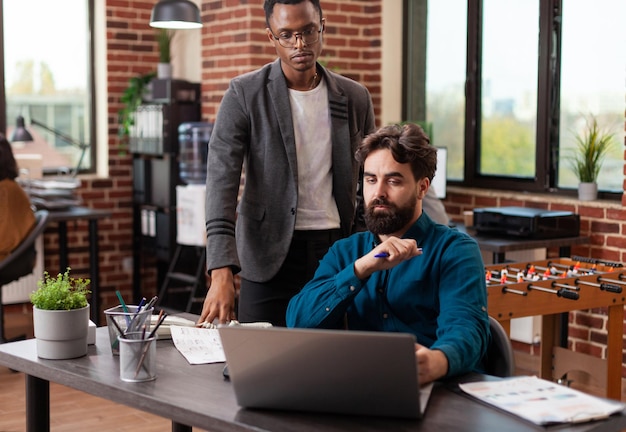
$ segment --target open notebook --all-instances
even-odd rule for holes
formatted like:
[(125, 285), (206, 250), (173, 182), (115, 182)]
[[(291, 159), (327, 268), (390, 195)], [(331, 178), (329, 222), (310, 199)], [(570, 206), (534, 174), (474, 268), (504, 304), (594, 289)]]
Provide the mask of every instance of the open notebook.
[(433, 384), (420, 388), (417, 379), (417, 368), (413, 335), (398, 333), (310, 329), (292, 329), (280, 327), (260, 328), (239, 326), (219, 327), (219, 332), (230, 376), (238, 403), (243, 407), (412, 418), (419, 418), (423, 415)]

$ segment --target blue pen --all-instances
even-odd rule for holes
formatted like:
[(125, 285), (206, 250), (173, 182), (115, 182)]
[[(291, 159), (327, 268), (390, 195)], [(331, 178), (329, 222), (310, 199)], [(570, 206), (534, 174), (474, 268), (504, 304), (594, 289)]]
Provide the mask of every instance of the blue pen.
[(128, 326), (128, 330), (131, 331), (134, 329), (133, 323), (134, 324), (140, 312), (146, 301), (146, 297), (143, 297), (140, 302), (133, 317)]
[[(389, 257), (389, 253), (386, 252), (382, 252), (375, 255), (375, 258), (385, 258)], [(422, 252), (422, 248), (417, 248), (418, 252)]]
[(137, 307), (136, 314), (138, 314), (140, 312), (146, 301), (146, 298), (144, 297), (143, 296), (138, 306)]

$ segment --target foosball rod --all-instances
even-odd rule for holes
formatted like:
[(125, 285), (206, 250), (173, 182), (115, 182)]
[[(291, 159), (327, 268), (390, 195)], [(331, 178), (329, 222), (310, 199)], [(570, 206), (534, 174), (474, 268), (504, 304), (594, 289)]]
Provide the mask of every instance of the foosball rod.
[(577, 300), (579, 299), (579, 293), (571, 290), (562, 288), (558, 290), (555, 290), (538, 286), (533, 285), (528, 283), (527, 288), (529, 290), (536, 290), (555, 294), (559, 297), (563, 297), (564, 299)]
[[(596, 283), (582, 280), (577, 278), (574, 281), (575, 284), (579, 284), (596, 287), (601, 290), (613, 293), (620, 294), (622, 291), (622, 287), (615, 285), (607, 283)], [(599, 281), (602, 278), (598, 278)]]

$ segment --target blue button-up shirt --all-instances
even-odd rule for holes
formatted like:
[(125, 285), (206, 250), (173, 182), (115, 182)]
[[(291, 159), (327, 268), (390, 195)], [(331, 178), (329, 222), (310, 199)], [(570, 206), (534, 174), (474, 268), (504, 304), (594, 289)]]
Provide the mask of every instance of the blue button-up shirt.
[(415, 239), (423, 254), (403, 262), (389, 270), (375, 272), (366, 280), (359, 280), (354, 273), (354, 262), (373, 248), (378, 238), (370, 232), (361, 232), (335, 243), (321, 261), (313, 279), (289, 303), (286, 319), (289, 327), (343, 328), (347, 323), (348, 329), (412, 333), (418, 342), (428, 348), (441, 350), (447, 357), (449, 364), (447, 376), (457, 375), (477, 369), (486, 350), (489, 337), (489, 327), (484, 266), (479, 248), (475, 240), (465, 234), (433, 222), (424, 212), (403, 237)]

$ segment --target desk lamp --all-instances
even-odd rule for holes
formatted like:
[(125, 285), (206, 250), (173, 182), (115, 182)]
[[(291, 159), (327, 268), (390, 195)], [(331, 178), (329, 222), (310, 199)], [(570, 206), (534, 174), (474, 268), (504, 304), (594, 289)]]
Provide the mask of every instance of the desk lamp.
[(16, 126), (12, 134), (11, 138), (11, 142), (32, 142), (33, 138), (29, 131), (25, 127), (24, 119), (22, 115), (18, 115), (16, 121)]
[(154, 7), (151, 14), (150, 26), (155, 28), (178, 29), (194, 29), (202, 27), (202, 23), (199, 9), (196, 4), (189, 0), (160, 0)]
[[(77, 148), (81, 149), (81, 153), (77, 164), (73, 171), (72, 176), (76, 176), (83, 161), (86, 150), (89, 146), (88, 144), (82, 143), (34, 119), (31, 119), (31, 125), (35, 125), (40, 127), (47, 131), (52, 133), (56, 136)], [(32, 142), (33, 138), (29, 131), (25, 127), (23, 116), (18, 115), (16, 122), (16, 127), (11, 137), (11, 142)]]

